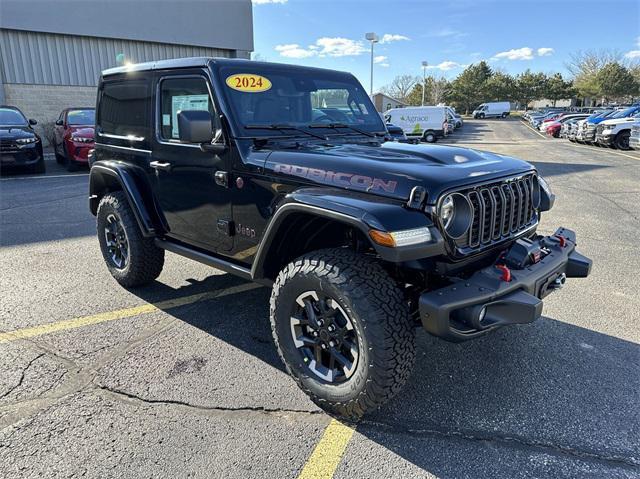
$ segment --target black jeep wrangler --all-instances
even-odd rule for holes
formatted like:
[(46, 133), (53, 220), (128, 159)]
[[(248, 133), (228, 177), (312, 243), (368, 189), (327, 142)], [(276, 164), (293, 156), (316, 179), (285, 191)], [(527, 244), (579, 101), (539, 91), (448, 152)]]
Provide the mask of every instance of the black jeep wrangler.
[(541, 212), (551, 209), (555, 197), (531, 165), (518, 159), (470, 149), (385, 142), (385, 126), (361, 84), (351, 74), (327, 70), (232, 59), (190, 58), (129, 66), (103, 71), (98, 90), (95, 157), (90, 176), (90, 209), (97, 218), (98, 241), (110, 272), (122, 286), (133, 287), (153, 281), (162, 272), (165, 249), (272, 288), (270, 317), (274, 340), (286, 368), (302, 389), (321, 407), (343, 417), (358, 417), (384, 403), (398, 391), (410, 375), (415, 355), (415, 328), (420, 324), (430, 333), (454, 342), (475, 338), (504, 325), (531, 322), (542, 316), (542, 297), (562, 286), (567, 277), (587, 277), (592, 262), (577, 252), (575, 232), (562, 228), (547, 238), (535, 234)]

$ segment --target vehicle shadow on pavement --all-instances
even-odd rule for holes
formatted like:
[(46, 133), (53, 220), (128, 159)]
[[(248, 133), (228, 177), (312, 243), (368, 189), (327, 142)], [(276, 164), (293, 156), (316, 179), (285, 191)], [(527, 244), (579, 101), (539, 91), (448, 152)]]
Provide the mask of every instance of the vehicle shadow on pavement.
[[(359, 433), (421, 469), (440, 477), (475, 477), (486, 475), (493, 477), (558, 477), (558, 468), (571, 464), (570, 471), (578, 463), (587, 468), (602, 466), (609, 469), (634, 467), (640, 456), (640, 433), (638, 395), (640, 388), (640, 348), (637, 344), (550, 318), (545, 318), (532, 324), (505, 328), (473, 341), (459, 344), (449, 343), (417, 330), (417, 359), (414, 373), (401, 393), (379, 411), (364, 418), (356, 427)], [(259, 288), (217, 299), (214, 307), (208, 301), (168, 310), (168, 314), (221, 340), (279, 370), (285, 370), (272, 343), (268, 314), (270, 288)], [(221, 291), (246, 284), (242, 279), (225, 274), (210, 276), (201, 281), (192, 280), (189, 285), (175, 289), (158, 282), (133, 292), (146, 301), (155, 302), (207, 292)]]
[(592, 163), (557, 163), (547, 162), (527, 161), (534, 166), (542, 177), (549, 177), (567, 175), (597, 170), (611, 167), (607, 165)]
[[(365, 419), (358, 427), (358, 431), (424, 470), (441, 477), (542, 477), (558, 477), (562, 463), (584, 461), (612, 467), (632, 468), (640, 457), (640, 409), (638, 405), (640, 348), (637, 344), (553, 319), (546, 318), (529, 325), (508, 327), (474, 341), (458, 344), (447, 343), (420, 331), (415, 372), (401, 393), (377, 413)], [(461, 442), (460, 449), (454, 449), (443, 438)], [(398, 441), (398, 433), (407, 434), (405, 441)]]

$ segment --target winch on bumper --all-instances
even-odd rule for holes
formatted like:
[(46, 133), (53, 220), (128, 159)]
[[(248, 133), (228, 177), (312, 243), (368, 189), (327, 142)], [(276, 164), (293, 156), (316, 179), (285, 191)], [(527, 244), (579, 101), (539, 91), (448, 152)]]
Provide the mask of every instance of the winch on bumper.
[(458, 281), (446, 287), (424, 293), (420, 296), (419, 305), (420, 316), (425, 329), (435, 335), (451, 341), (462, 341), (470, 339), (503, 325), (529, 323), (541, 317), (543, 304), (541, 299), (554, 290), (562, 287), (566, 278), (577, 277), (587, 277), (590, 272), (592, 261), (576, 251), (576, 236), (573, 231), (560, 227), (554, 235), (533, 240), (519, 240), (491, 266), (480, 270), (467, 279)]

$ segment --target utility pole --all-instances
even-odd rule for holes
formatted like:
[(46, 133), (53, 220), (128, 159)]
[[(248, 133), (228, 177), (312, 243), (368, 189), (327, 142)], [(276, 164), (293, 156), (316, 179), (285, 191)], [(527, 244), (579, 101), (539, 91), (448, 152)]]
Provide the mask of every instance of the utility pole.
[(378, 42), (378, 38), (377, 34), (373, 32), (368, 32), (370, 33), (366, 33), (365, 37), (371, 44), (370, 72), (370, 96), (374, 95), (373, 94), (373, 80), (374, 58), (374, 44)]
[(424, 106), (425, 100), (426, 80), (426, 67), (428, 66), (428, 62), (426, 61), (422, 61), (423, 76), (422, 91), (422, 101), (421, 106)]

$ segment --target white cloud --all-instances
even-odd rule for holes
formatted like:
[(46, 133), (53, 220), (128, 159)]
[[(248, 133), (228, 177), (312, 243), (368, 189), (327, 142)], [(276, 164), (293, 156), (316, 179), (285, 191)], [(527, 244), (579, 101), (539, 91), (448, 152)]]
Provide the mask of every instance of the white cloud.
[(324, 37), (316, 40), (316, 45), (320, 47), (319, 56), (331, 56), (335, 57), (348, 56), (357, 56), (367, 51), (362, 42), (339, 37), (332, 38), (328, 37)]
[(458, 63), (459, 62), (449, 61), (444, 61), (439, 64), (435, 65), (431, 65), (427, 66), (427, 69), (435, 69), (443, 71), (448, 71), (457, 68), (461, 68), (466, 67), (466, 65)]
[(381, 37), (380, 42), (382, 44), (388, 43), (396, 41), (407, 41), (411, 39), (406, 36), (398, 34), (390, 34), (386, 33)]
[(509, 51), (500, 52), (494, 55), (493, 59), (502, 59), (504, 58), (510, 60), (530, 60), (534, 58), (534, 53), (532, 49), (528, 47), (523, 47), (523, 48), (508, 50)]
[(433, 31), (426, 36), (433, 37), (445, 38), (447, 37), (460, 38), (464, 37), (468, 35), (468, 33), (463, 32), (445, 27), (438, 30)]
[(538, 48), (537, 51), (538, 56), (549, 56), (553, 54), (555, 49), (547, 47), (541, 47), (543, 48)]
[(297, 44), (289, 44), (277, 45), (275, 49), (281, 56), (291, 58), (307, 58), (316, 56), (321, 57), (331, 57), (356, 56), (368, 51), (363, 42), (339, 37), (332, 38), (328, 37), (323, 37), (318, 39), (315, 43), (305, 48)]
[[(640, 58), (640, 50), (631, 50), (624, 55), (625, 58), (632, 59), (636, 59)], [(636, 46), (640, 47), (640, 36), (638, 36), (636, 40)]]
[(379, 56), (375, 56), (373, 60), (373, 62), (377, 64), (381, 63), (385, 63), (388, 58), (389, 57), (381, 55)]
[(313, 56), (316, 54), (314, 50), (307, 50), (302, 48), (297, 44), (287, 44), (283, 45), (276, 45), (275, 50), (279, 52), (281, 56), (291, 58), (305, 58)]
[(288, 0), (252, 0), (253, 5), (268, 4), (270, 3), (275, 4), (283, 4), (287, 3)]
[(385, 62), (386, 63), (380, 63), (379, 65), (380, 67), (384, 67), (386, 68), (390, 66), (390, 64)]

